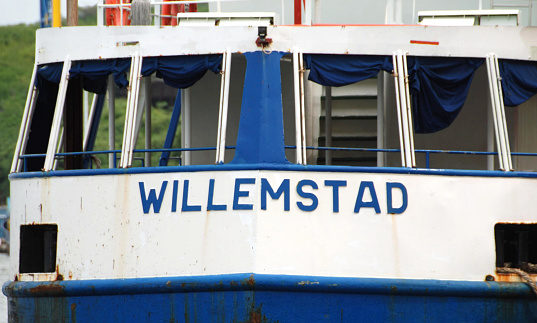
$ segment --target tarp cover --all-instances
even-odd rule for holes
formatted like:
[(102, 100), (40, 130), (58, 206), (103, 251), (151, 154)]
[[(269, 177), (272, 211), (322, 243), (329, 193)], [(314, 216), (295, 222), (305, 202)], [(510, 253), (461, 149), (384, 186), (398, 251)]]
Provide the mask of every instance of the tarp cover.
[(382, 70), (389, 72), (393, 70), (392, 58), (388, 56), (342, 55), (308, 54), (304, 54), (304, 61), (306, 66), (310, 71), (308, 79), (324, 86), (341, 86), (350, 84), (374, 77)]
[[(429, 133), (441, 130), (449, 126), (459, 113), (466, 99), (475, 70), (483, 63), (484, 59), (431, 57), (408, 57), (408, 63), (410, 87), (410, 92), (412, 96), (414, 126), (416, 133)], [(393, 70), (392, 56), (338, 55), (304, 54), (306, 68), (310, 69), (309, 80), (327, 86), (340, 86), (354, 83), (375, 76), (382, 70), (390, 72)]]
[[(190, 55), (186, 56), (156, 57), (143, 58), (142, 62), (142, 76), (148, 76), (155, 72), (157, 77), (163, 78), (165, 83), (176, 88), (186, 88), (192, 85), (202, 78), (206, 71), (210, 70), (216, 73), (220, 72), (220, 66), (223, 55)], [(121, 87), (127, 86), (128, 82), (126, 72), (130, 69), (131, 59), (124, 59), (96, 60), (74, 62), (70, 70), (70, 78), (82, 77), (85, 90), (99, 94), (106, 94), (107, 76), (113, 73), (116, 84)], [(59, 83), (63, 66), (63, 63), (53, 63), (42, 66), (38, 71), (37, 84), (39, 89), (44, 81), (55, 83)]]
[(142, 66), (142, 76), (148, 76), (155, 72), (157, 77), (162, 78), (165, 84), (173, 87), (182, 89), (190, 87), (203, 77), (208, 69), (215, 73), (219, 73), (222, 60), (222, 55), (188, 55), (190, 56), (156, 57), (144, 58)]
[(484, 59), (464, 58), (432, 57), (408, 57), (409, 81), (410, 92), (412, 96), (412, 103), (414, 127), (416, 133), (431, 133), (442, 130), (450, 125), (455, 119), (461, 110), (467, 97), (471, 82), (473, 78), (475, 70), (484, 62)]
[(499, 60), (499, 64), (504, 101), (505, 106), (517, 106), (529, 99), (535, 94), (537, 93), (537, 62), (533, 61), (505, 60)]

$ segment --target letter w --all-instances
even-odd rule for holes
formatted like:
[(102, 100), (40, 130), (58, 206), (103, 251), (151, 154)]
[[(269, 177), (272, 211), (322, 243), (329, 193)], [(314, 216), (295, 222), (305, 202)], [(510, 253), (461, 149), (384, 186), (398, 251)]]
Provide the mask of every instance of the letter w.
[(151, 205), (153, 205), (154, 213), (159, 213), (162, 203), (164, 195), (168, 182), (169, 181), (163, 181), (158, 199), (157, 198), (155, 189), (150, 189), (148, 198), (146, 196), (145, 191), (144, 182), (139, 182), (140, 193), (144, 214), (149, 213)]

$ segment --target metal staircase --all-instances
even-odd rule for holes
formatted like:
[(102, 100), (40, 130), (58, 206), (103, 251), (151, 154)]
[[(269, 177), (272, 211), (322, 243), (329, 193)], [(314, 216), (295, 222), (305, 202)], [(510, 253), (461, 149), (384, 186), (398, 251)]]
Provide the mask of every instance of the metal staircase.
[[(372, 78), (361, 82), (341, 87), (332, 87), (332, 143), (331, 147), (338, 148), (377, 148), (377, 78)], [(377, 153), (364, 151), (350, 151), (338, 150), (332, 152), (332, 165), (358, 166), (377, 166)], [(326, 97), (323, 92), (321, 99), (320, 135), (318, 142), (319, 147), (326, 147), (326, 143), (325, 122), (326, 118), (325, 109), (325, 103)], [(326, 152), (321, 149), (317, 160), (317, 164), (322, 165), (326, 164)]]

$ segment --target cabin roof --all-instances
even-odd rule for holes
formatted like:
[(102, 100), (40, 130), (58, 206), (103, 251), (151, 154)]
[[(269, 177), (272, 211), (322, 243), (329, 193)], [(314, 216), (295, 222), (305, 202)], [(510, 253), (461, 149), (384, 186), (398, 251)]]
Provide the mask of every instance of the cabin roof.
[[(267, 35), (274, 42), (265, 50), (287, 52), (300, 51), (304, 53), (389, 55), (398, 50), (406, 51), (411, 56), (470, 57), (483, 57), (492, 52), (499, 58), (526, 60), (537, 60), (537, 27), (487, 26), (455, 27), (422, 26), (414, 25), (354, 25), (328, 26), (268, 26)], [(131, 57), (136, 51), (142, 56), (166, 56), (222, 53), (229, 48), (231, 52), (249, 52), (262, 50), (255, 43), (258, 36), (258, 28), (253, 26), (192, 27), (188, 26), (167, 27), (141, 26), (127, 26), (123, 27), (74, 27), (41, 29), (37, 31), (36, 48), (36, 64), (43, 64), (62, 61), (69, 55), (71, 60), (83, 60)]]

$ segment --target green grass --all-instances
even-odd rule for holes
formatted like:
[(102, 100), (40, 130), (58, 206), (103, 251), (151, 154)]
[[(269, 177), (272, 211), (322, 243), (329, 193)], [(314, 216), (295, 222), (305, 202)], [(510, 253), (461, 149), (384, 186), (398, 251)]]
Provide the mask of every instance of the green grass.
[[(13, 156), (30, 81), (34, 62), (35, 32), (39, 28), (38, 24), (26, 25), (22, 24), (10, 26), (0, 26), (0, 139), (2, 143), (0, 147), (0, 205), (6, 204), (6, 200), (9, 195), (9, 184), (8, 177)], [(171, 108), (165, 104), (159, 103), (152, 110), (152, 148), (162, 148), (163, 146), (171, 114)], [(122, 143), (126, 98), (118, 96), (116, 103), (115, 123), (116, 149), (120, 149)], [(105, 103), (94, 150), (108, 150), (108, 107)], [(96, 25), (96, 7), (79, 8), (79, 25)], [(142, 149), (144, 145), (144, 131), (145, 121), (142, 122), (137, 148)], [(152, 165), (158, 165), (159, 153), (153, 153), (152, 158)], [(180, 134), (179, 128), (173, 146), (178, 147), (181, 141)], [(101, 154), (102, 167), (108, 167), (108, 157)]]

